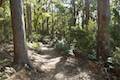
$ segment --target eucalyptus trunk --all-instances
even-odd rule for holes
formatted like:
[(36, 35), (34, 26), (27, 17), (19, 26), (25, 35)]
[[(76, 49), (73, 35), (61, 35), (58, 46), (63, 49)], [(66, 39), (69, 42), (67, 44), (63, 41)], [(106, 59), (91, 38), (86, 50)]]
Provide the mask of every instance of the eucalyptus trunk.
[(23, 4), (23, 0), (10, 0), (11, 11), (11, 15), (12, 25), (13, 35), (14, 49), (14, 63), (18, 66), (25, 66), (25, 64), (26, 64), (30, 65), (27, 53), (26, 43), (25, 32), (24, 19)]
[(107, 61), (108, 56), (110, 52), (109, 47), (110, 46), (109, 43), (109, 32), (108, 31), (110, 19), (110, 8), (109, 10), (110, 6), (109, 0), (97, 0), (97, 7), (98, 13), (97, 11), (98, 15), (98, 25), (97, 40), (97, 57), (98, 59), (102, 59), (103, 61)]

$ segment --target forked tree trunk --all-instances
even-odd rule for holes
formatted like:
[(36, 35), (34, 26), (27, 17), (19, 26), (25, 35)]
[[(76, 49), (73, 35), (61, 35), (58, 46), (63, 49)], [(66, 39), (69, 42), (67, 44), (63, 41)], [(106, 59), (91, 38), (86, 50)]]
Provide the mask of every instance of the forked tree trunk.
[(10, 0), (11, 12), (12, 25), (13, 33), (14, 48), (14, 63), (19, 66), (25, 66), (25, 64), (28, 64), (29, 65), (28, 55), (27, 54), (26, 44), (25, 40), (26, 42), (25, 33), (24, 19), (23, 6), (23, 0)]
[(109, 4), (109, 0), (97, 0), (97, 2), (98, 8), (97, 6), (98, 10), (98, 25), (97, 40), (97, 58), (100, 59), (100, 56), (102, 60), (105, 61), (106, 61), (110, 52), (109, 49), (109, 35), (108, 30), (110, 18), (110, 13), (109, 9), (110, 5)]

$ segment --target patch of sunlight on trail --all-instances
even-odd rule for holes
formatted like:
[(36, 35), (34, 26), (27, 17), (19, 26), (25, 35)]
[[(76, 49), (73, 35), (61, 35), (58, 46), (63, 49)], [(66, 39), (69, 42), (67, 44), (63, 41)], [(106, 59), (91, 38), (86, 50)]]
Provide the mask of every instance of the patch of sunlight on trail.
[(40, 49), (43, 51), (48, 51), (46, 50), (51, 51), (55, 49), (53, 48), (41, 47)]
[(92, 77), (94, 75), (88, 70), (84, 70), (85, 65), (81, 66), (79, 66), (75, 59), (72, 57), (70, 57), (65, 60), (62, 58), (64, 57), (58, 54), (60, 52), (56, 52), (54, 48), (50, 48), (45, 45), (43, 46), (41, 46), (38, 51), (39, 51), (41, 52), (37, 52), (32, 50), (27, 51), (29, 52), (29, 56), (33, 63), (36, 68), (41, 71), (46, 72), (43, 75), (45, 76), (39, 80), (97, 80)]
[(64, 72), (60, 72), (58, 73), (53, 77), (57, 80), (91, 80), (91, 77), (88, 72), (80, 72), (80, 74), (73, 76), (69, 77), (71, 76), (66, 76), (65, 77)]
[(56, 64), (59, 62), (60, 62), (61, 57), (56, 57), (58, 58), (49, 59), (51, 60), (47, 61), (47, 63), (41, 66), (41, 70), (45, 71), (43, 70), (48, 71), (49, 71), (56, 68)]

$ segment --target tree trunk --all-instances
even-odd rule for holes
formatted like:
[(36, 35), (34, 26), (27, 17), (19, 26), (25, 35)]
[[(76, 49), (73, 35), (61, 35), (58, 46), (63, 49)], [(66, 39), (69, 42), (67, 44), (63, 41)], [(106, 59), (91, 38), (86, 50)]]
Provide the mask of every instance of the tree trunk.
[(27, 18), (27, 27), (28, 37), (28, 41), (31, 41), (32, 33), (32, 11), (31, 4), (27, 4), (26, 7), (26, 12), (27, 16), (26, 14)]
[(51, 32), (51, 39), (55, 38), (54, 37), (54, 24), (55, 24), (54, 20), (54, 16), (53, 9), (54, 11), (53, 7), (53, 3), (52, 5), (52, 22), (51, 29), (52, 27)]
[(49, 17), (47, 17), (46, 20), (46, 31), (45, 31), (48, 35), (49, 33)]
[(89, 20), (90, 8), (90, 0), (85, 0), (85, 22), (87, 28), (88, 26)]
[(77, 0), (73, 0), (71, 1), (72, 7), (72, 23), (73, 21), (72, 26), (76, 26), (76, 8), (75, 1)]
[(90, 4), (91, 0), (84, 0), (84, 6), (85, 6), (82, 11), (82, 28), (88, 29), (88, 26), (90, 14)]
[(109, 49), (109, 35), (108, 30), (110, 18), (110, 13), (109, 8), (110, 4), (109, 6), (109, 0), (97, 0), (97, 3), (98, 7), (97, 5), (98, 11), (98, 25), (97, 40), (97, 56), (98, 60), (103, 59), (101, 60), (106, 61), (110, 52)]
[(2, 2), (6, 0), (0, 0), (0, 6), (4, 3)]
[(27, 53), (26, 44), (25, 32), (24, 19), (23, 4), (23, 0), (10, 0), (11, 14), (12, 23), (13, 35), (14, 49), (14, 62), (17, 66), (21, 67), (19, 66), (25, 66), (25, 64), (28, 64), (29, 67), (30, 65)]

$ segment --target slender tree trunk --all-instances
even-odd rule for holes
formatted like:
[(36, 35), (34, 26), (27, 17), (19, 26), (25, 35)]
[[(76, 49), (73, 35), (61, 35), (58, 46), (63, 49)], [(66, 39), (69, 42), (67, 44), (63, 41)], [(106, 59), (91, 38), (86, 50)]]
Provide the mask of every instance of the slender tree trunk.
[(23, 0), (10, 0), (11, 12), (12, 26), (13, 31), (13, 35), (14, 49), (14, 63), (18, 65), (16, 66), (25, 66), (25, 64), (28, 64), (29, 67), (30, 65), (28, 58), (26, 46), (25, 30), (24, 22), (24, 18), (23, 5)]
[(88, 26), (90, 14), (90, 4), (91, 0), (84, 0), (84, 6), (85, 6), (83, 10), (82, 11), (82, 28), (88, 29)]
[(76, 8), (75, 1), (77, 0), (73, 0), (71, 1), (72, 7), (72, 14), (73, 16), (72, 17), (73, 21), (72, 19), (73, 23), (73, 24), (71, 25), (76, 26)]
[(5, 42), (9, 40), (8, 34), (9, 30), (8, 32), (8, 26), (6, 20), (3, 20), (3, 31), (4, 39), (3, 39)]
[(27, 16), (26, 14), (27, 18), (27, 27), (28, 37), (28, 41), (30, 41), (32, 36), (32, 9), (31, 4), (27, 4), (26, 7), (26, 12)]
[(85, 26), (84, 28), (85, 22), (85, 14), (84, 16), (85, 13), (83, 8), (82, 13), (82, 17), (81, 15), (82, 19), (82, 24), (81, 25), (84, 30)]
[(89, 21), (90, 9), (90, 0), (85, 0), (85, 22), (87, 28), (88, 26)]
[(51, 33), (51, 39), (55, 38), (54, 37), (54, 24), (55, 24), (54, 20), (54, 16), (53, 9), (54, 11), (53, 7), (53, 3), (52, 5), (52, 23), (51, 28), (52, 26)]
[(109, 9), (110, 5), (109, 4), (109, 0), (97, 0), (97, 2), (98, 8), (97, 6), (98, 10), (98, 25), (97, 40), (97, 58), (99, 59), (103, 59), (101, 60), (106, 61), (110, 52), (109, 49), (109, 35), (108, 30), (110, 18), (110, 13)]
[(49, 17), (47, 17), (46, 20), (46, 31), (45, 31), (48, 35), (49, 33)]

